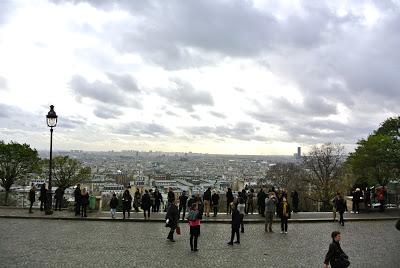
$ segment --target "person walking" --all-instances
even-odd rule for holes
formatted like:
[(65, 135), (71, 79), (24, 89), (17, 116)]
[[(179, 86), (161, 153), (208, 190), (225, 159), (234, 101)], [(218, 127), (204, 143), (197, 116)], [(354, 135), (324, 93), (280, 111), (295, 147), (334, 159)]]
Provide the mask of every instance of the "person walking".
[(340, 245), (341, 235), (340, 231), (335, 231), (331, 233), (332, 242), (329, 246), (329, 249), (325, 257), (324, 264), (324, 268), (328, 268), (329, 263), (330, 264), (332, 268), (345, 268), (349, 266), (350, 264), (348, 256), (345, 254)]
[(155, 198), (154, 193), (152, 189), (149, 189), (148, 193), (149, 191), (150, 201), (150, 208), (151, 212), (155, 212)]
[(199, 212), (198, 207), (196, 203), (193, 203), (191, 207), (190, 208), (187, 219), (188, 219), (188, 223), (190, 228), (190, 245), (191, 251), (198, 251), (198, 246), (197, 248), (198, 242), (198, 238), (200, 234), (201, 216)]
[(210, 217), (209, 216), (211, 201), (211, 189), (209, 186), (208, 189), (204, 192), (203, 197), (204, 204), (205, 214), (206, 217)]
[(371, 205), (371, 192), (370, 188), (367, 187), (364, 192), (364, 198), (363, 196), (364, 200), (365, 209), (368, 213), (370, 211)]
[(219, 204), (219, 191), (217, 194), (214, 190), (214, 192), (211, 198), (212, 199), (213, 213), (213, 217), (216, 217), (218, 212)]
[(58, 187), (55, 192), (55, 201), (56, 199), (55, 206), (55, 211), (57, 211), (57, 208), (60, 212), (61, 210), (62, 202), (64, 194), (64, 188), (62, 187)]
[(28, 198), (30, 202), (30, 204), (29, 213), (33, 213), (32, 208), (35, 201), (36, 195), (36, 188), (34, 184), (32, 183), (31, 185), (31, 189), (30, 189)]
[(81, 192), (81, 204), (82, 206), (81, 217), (87, 217), (87, 207), (89, 203), (89, 194), (86, 188), (83, 188)]
[(81, 201), (81, 193), (80, 184), (77, 184), (77, 185), (74, 191), (75, 205), (75, 216), (79, 216), (80, 215)]
[(43, 183), (41, 186), (40, 190), (40, 194), (39, 198), (40, 202), (40, 211), (43, 211), (45, 209), (46, 205), (46, 196), (47, 192), (46, 185)]
[(254, 189), (251, 188), (249, 192), (247, 194), (247, 206), (246, 213), (247, 215), (250, 211), (252, 215), (254, 211)]
[(183, 191), (181, 195), (179, 197), (179, 215), (183, 210), (182, 219), (183, 220), (185, 219), (185, 215), (187, 207), (187, 203), (188, 197), (186, 194), (186, 191)]
[(345, 200), (344, 199), (343, 195), (339, 193), (339, 196), (336, 205), (337, 211), (338, 211), (340, 216), (339, 221), (339, 225), (340, 223), (343, 227), (344, 225), (344, 220), (343, 215), (344, 213), (347, 209), (347, 205)]
[(245, 203), (244, 199), (240, 197), (238, 200), (239, 204), (238, 203), (237, 208), (238, 210), (240, 215), (240, 219), (241, 233), (244, 233), (244, 223), (245, 207)]
[(298, 209), (299, 201), (299, 195), (297, 191), (296, 190), (292, 192), (291, 195), (292, 202), (293, 212), (296, 213), (300, 210)]
[(177, 200), (174, 200), (170, 205), (167, 210), (166, 219), (167, 223), (166, 226), (170, 228), (169, 235), (168, 233), (167, 239), (171, 241), (171, 242), (175, 242), (173, 235), (174, 235), (175, 230), (179, 225), (178, 226), (179, 220), (179, 216), (180, 216), (178, 207), (177, 206)]
[(130, 214), (132, 199), (132, 197), (128, 188), (124, 191), (122, 198), (122, 203), (123, 215), (123, 219), (127, 218), (125, 217), (127, 211), (128, 218), (130, 218)]
[(139, 210), (141, 199), (141, 194), (139, 190), (139, 188), (137, 188), (134, 195), (134, 206), (135, 212), (139, 212)]
[(227, 203), (227, 214), (230, 214), (232, 212), (232, 208), (231, 203), (232, 203), (234, 199), (233, 194), (231, 188), (228, 188), (226, 195)]
[(268, 197), (265, 200), (265, 232), (273, 232), (272, 228), (273, 218), (275, 211), (276, 201), (275, 194), (274, 192), (270, 192)]
[[(231, 209), (232, 216), (231, 225), (231, 238), (229, 243), (228, 241), (228, 245), (233, 245), (233, 243), (240, 244), (240, 233), (239, 231), (241, 223), (241, 219), (240, 214), (237, 208), (237, 204), (235, 203), (231, 203), (232, 208)], [(236, 233), (236, 240), (234, 243), (234, 239)]]
[(118, 202), (118, 198), (117, 198), (115, 193), (113, 193), (113, 196), (110, 201), (110, 210), (112, 219), (114, 219), (115, 218), (116, 210), (118, 206), (119, 200)]
[[(151, 201), (150, 196), (148, 190), (145, 190), (145, 194), (143, 194), (141, 201), (141, 206), (143, 210), (144, 215), (144, 219), (150, 218), (150, 213)], [(147, 211), (147, 216), (146, 214)]]
[(279, 205), (278, 210), (278, 214), (281, 219), (281, 234), (285, 233), (285, 234), (289, 233), (287, 232), (288, 228), (288, 219), (290, 218), (291, 212), (289, 203), (287, 201), (286, 197), (284, 197), (283, 196), (282, 201)]

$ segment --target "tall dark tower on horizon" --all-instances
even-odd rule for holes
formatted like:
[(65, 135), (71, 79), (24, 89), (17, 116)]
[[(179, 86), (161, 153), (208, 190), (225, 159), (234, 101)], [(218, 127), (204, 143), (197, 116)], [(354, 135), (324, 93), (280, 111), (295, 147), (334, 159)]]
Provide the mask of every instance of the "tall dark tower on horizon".
[(301, 147), (298, 147), (297, 150), (297, 158), (301, 158)]

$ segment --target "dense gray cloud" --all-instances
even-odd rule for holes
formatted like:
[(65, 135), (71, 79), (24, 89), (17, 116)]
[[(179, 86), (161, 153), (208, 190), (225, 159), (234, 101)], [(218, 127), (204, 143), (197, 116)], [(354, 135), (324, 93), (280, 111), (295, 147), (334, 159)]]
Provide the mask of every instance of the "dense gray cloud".
[(122, 74), (122, 75), (111, 73), (107, 73), (107, 75), (112, 82), (118, 87), (123, 90), (127, 92), (140, 92), (140, 91), (135, 80), (129, 75), (127, 74)]
[(159, 136), (164, 136), (173, 134), (172, 131), (165, 127), (161, 125), (155, 123), (135, 122), (131, 122), (129, 123), (123, 124), (114, 130), (115, 133), (126, 135), (141, 136), (145, 135), (146, 136), (152, 136), (156, 137)]
[[(141, 103), (134, 99), (132, 95), (120, 89), (118, 84), (111, 84), (103, 82), (97, 80), (92, 83), (88, 82), (85, 78), (79, 75), (74, 75), (70, 82), (70, 86), (73, 91), (77, 97), (86, 97), (91, 99), (96, 100), (105, 104), (110, 104), (136, 108), (138, 109), (142, 109)], [(117, 79), (119, 84), (124, 83), (120, 80), (118, 80), (120, 76), (114, 76), (113, 80)], [(123, 85), (126, 86), (127, 82)]]
[(207, 91), (202, 91), (194, 89), (190, 83), (183, 81), (179, 79), (175, 79), (171, 82), (174, 82), (175, 86), (173, 89), (163, 90), (158, 91), (159, 95), (165, 98), (172, 104), (176, 106), (184, 109), (189, 112), (193, 112), (196, 105), (210, 106), (215, 105), (211, 94)]
[(194, 136), (207, 137), (228, 138), (243, 140), (267, 141), (267, 138), (256, 134), (257, 129), (253, 124), (245, 122), (240, 122), (236, 124), (228, 126), (218, 126), (214, 127), (206, 126), (185, 127), (184, 130), (189, 134)]
[(212, 111), (210, 111), (210, 114), (218, 118), (226, 119), (225, 118), (227, 117), (223, 114), (218, 112)]
[(118, 108), (114, 107), (110, 107), (102, 105), (100, 105), (95, 108), (94, 113), (97, 117), (104, 119), (114, 119), (119, 117), (119, 116), (123, 114)]

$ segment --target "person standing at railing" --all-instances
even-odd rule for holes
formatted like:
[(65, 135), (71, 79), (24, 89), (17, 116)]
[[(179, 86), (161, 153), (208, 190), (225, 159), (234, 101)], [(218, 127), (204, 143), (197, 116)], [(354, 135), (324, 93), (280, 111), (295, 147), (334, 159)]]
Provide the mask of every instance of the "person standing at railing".
[(40, 194), (39, 198), (40, 202), (40, 210), (43, 211), (45, 207), (46, 199), (46, 194), (47, 192), (45, 184), (43, 183), (40, 189)]
[(55, 192), (55, 199), (56, 201), (55, 206), (55, 210), (57, 210), (57, 208), (60, 212), (61, 210), (62, 202), (64, 194), (64, 188), (62, 187), (58, 187)]
[(31, 188), (29, 192), (29, 198), (30, 204), (29, 213), (33, 213), (32, 208), (34, 201), (35, 203), (36, 188), (34, 184), (32, 182), (31, 187)]

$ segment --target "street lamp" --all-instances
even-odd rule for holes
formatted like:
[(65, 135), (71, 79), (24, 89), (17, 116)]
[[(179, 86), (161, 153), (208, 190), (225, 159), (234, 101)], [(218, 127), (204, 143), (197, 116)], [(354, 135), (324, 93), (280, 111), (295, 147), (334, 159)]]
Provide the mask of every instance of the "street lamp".
[(49, 128), (50, 126), (50, 151), (49, 172), (49, 179), (47, 195), (47, 199), (45, 213), (46, 215), (50, 215), (53, 213), (52, 208), (52, 143), (53, 127), (56, 127), (57, 123), (57, 116), (53, 105), (50, 105), (50, 110), (47, 115), (46, 118), (47, 124)]

